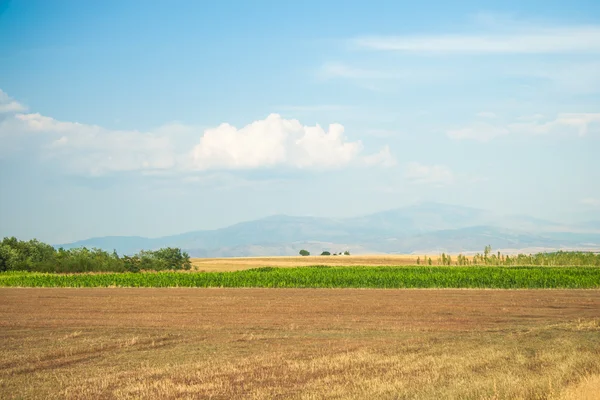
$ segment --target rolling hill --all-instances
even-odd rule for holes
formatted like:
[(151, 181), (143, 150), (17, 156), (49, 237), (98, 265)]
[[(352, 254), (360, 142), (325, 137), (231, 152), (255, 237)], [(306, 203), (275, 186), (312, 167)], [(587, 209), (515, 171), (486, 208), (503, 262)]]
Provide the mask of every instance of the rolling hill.
[(376, 253), (448, 253), (479, 251), (489, 244), (495, 249), (524, 249), (533, 248), (552, 249), (569, 248), (600, 249), (600, 231), (594, 223), (571, 226), (525, 216), (504, 216), (480, 209), (436, 203), (421, 203), (415, 205), (352, 218), (327, 218), (275, 215), (214, 230), (202, 230), (156, 238), (147, 238), (136, 236), (114, 236), (94, 238), (55, 246), (67, 248), (82, 247), (95, 247), (111, 251), (115, 249), (121, 254), (131, 254), (143, 249), (155, 249), (166, 246), (179, 247), (186, 250), (194, 257), (205, 257), (291, 255), (297, 254), (300, 249), (305, 248), (314, 253), (319, 253), (323, 250), (338, 251), (349, 250), (355, 254)]

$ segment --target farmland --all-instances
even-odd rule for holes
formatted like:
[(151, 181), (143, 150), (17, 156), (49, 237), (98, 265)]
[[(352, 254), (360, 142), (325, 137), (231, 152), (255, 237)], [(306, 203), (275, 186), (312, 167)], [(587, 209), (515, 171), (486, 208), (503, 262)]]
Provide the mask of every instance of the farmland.
[(600, 290), (499, 290), (223, 289), (100, 289), (33, 289), (1, 288), (0, 293), (0, 344), (3, 352), (0, 367), (0, 398), (132, 399), (137, 398), (198, 398), (387, 399), (408, 398), (431, 399), (450, 398), (473, 399), (592, 399), (600, 387)]
[[(217, 258), (191, 258), (192, 269), (197, 271), (214, 272), (228, 272), (269, 266), (283, 268), (303, 267), (316, 265), (335, 266), (400, 266), (417, 265), (417, 259), (423, 259), (427, 256), (421, 255), (353, 255), (349, 256), (310, 256), (304, 257), (300, 256), (262, 257), (239, 257)], [(430, 255), (432, 262), (437, 262), (437, 255)]]
[(448, 266), (448, 257), (431, 256), (433, 265), (423, 265), (424, 256), (329, 256), (216, 259), (191, 259), (191, 269), (126, 272), (51, 273), (10, 270), (0, 274), (0, 398), (132, 399), (143, 398), (170, 399), (178, 398), (407, 399), (593, 399), (600, 390), (600, 267), (579, 262), (595, 255), (565, 254), (521, 257), (531, 265), (510, 266), (508, 259), (486, 255), (479, 260), (486, 265), (462, 265), (474, 258), (461, 259)]
[(168, 272), (146, 273), (66, 274), (56, 274), (17, 272), (0, 273), (0, 286), (15, 287), (255, 287), (278, 288), (499, 288), (503, 289), (544, 288), (600, 288), (600, 268), (594, 267), (494, 267), (490, 266), (456, 267), (441, 266), (427, 267), (337, 267), (316, 266), (312, 267), (284, 268), (267, 267), (230, 272), (202, 272), (196, 273)]
[(268, 266), (282, 268), (304, 267), (317, 265), (330, 266), (404, 266), (427, 265), (430, 261), (432, 266), (443, 265), (469, 265), (540, 266), (600, 266), (600, 255), (591, 253), (579, 252), (568, 252), (525, 254), (492, 254), (491, 249), (486, 249), (483, 253), (467, 256), (459, 254), (450, 255), (436, 254), (397, 254), (334, 256), (259, 257), (202, 258), (191, 258), (192, 270), (210, 272), (225, 272), (242, 270)]

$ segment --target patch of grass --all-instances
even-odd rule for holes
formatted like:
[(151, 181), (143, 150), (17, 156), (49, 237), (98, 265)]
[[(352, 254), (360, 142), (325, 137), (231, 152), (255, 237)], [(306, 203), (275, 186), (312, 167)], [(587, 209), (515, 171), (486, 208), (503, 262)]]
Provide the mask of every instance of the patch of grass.
[(280, 288), (498, 288), (502, 289), (573, 288), (600, 288), (600, 268), (592, 267), (442, 267), (332, 267), (315, 266), (296, 268), (276, 268), (268, 267), (232, 272), (182, 273), (174, 272), (145, 273), (73, 274), (66, 275), (22, 272), (0, 273), (0, 286), (7, 287), (257, 287)]

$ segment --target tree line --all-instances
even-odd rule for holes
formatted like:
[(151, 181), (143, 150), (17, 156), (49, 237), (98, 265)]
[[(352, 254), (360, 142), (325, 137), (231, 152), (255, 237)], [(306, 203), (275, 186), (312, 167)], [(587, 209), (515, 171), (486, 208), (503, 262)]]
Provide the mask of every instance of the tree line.
[(151, 271), (174, 270), (188, 270), (192, 267), (189, 255), (178, 248), (168, 247), (153, 251), (142, 251), (132, 256), (125, 255), (121, 256), (115, 251), (111, 253), (97, 248), (88, 249), (84, 247), (66, 250), (62, 248), (56, 249), (52, 246), (34, 239), (27, 241), (22, 241), (12, 237), (5, 237), (0, 244), (0, 272), (7, 271), (21, 271), (67, 273), (88, 272), (138, 272), (142, 270)]

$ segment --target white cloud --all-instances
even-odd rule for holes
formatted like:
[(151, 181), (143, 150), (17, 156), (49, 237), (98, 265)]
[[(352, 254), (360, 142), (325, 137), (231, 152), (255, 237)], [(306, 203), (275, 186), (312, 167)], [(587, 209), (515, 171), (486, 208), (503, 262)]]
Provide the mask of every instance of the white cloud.
[(71, 122), (63, 122), (37, 114), (16, 114), (15, 119), (20, 122), (24, 133), (30, 132), (43, 133), (51, 138), (50, 143), (43, 148), (45, 159), (53, 159), (65, 165), (70, 171), (82, 174), (101, 175), (109, 172), (124, 171), (157, 170), (173, 168), (176, 162), (172, 144), (167, 134), (158, 134), (147, 132), (110, 130), (97, 126)]
[(26, 110), (26, 107), (18, 102), (10, 98), (5, 92), (0, 89), (0, 114), (5, 113), (11, 113), (22, 112)]
[(544, 27), (539, 27), (522, 25), (514, 27), (512, 32), (457, 34), (423, 35), (391, 36), (381, 36), (361, 37), (352, 41), (357, 46), (374, 50), (428, 53), (449, 53), (520, 54), (582, 53), (600, 52), (600, 26)]
[(440, 165), (426, 165), (415, 162), (411, 162), (406, 165), (405, 178), (409, 181), (416, 184), (424, 184), (436, 186), (444, 186), (452, 184), (455, 179), (453, 172), (446, 166)]
[(460, 140), (469, 139), (481, 141), (488, 141), (497, 137), (511, 134), (528, 135), (537, 135), (560, 134), (584, 136), (590, 132), (599, 130), (600, 117), (600, 113), (562, 113), (552, 120), (544, 120), (543, 116), (538, 114), (519, 118), (517, 122), (502, 125), (479, 122), (475, 122), (464, 128), (449, 130), (446, 132), (447, 136), (453, 139)]
[(387, 167), (391, 167), (396, 165), (396, 160), (391, 153), (389, 146), (385, 145), (378, 153), (370, 155), (363, 157), (363, 161), (364, 161), (366, 165), (374, 166), (375, 165)]
[(298, 120), (287, 120), (276, 114), (269, 115), (266, 119), (256, 121), (240, 129), (225, 123), (215, 128), (203, 129), (178, 123), (170, 123), (148, 132), (132, 130), (113, 130), (94, 125), (72, 122), (61, 121), (36, 113), (11, 112), (0, 121), (0, 137), (3, 152), (7, 156), (19, 149), (34, 150), (46, 160), (58, 163), (74, 173), (85, 175), (98, 175), (121, 171), (139, 171), (150, 174), (171, 172), (180, 173), (196, 171), (265, 168), (282, 166), (303, 169), (322, 169), (343, 167), (352, 164), (389, 166), (394, 162), (387, 146), (377, 154), (361, 156), (363, 146), (360, 140), (350, 141), (345, 138), (343, 125), (331, 123), (326, 130), (319, 125), (303, 126)]
[(12, 112), (0, 121), (0, 139), (3, 143), (1, 156), (13, 156), (22, 152), (34, 153), (46, 161), (57, 163), (70, 172), (81, 175), (99, 175), (120, 171), (147, 171), (173, 169), (178, 161), (170, 138), (174, 133), (170, 130), (158, 133), (127, 130), (112, 130), (94, 125), (61, 121), (36, 113), (24, 113)]
[(58, 121), (50, 117), (44, 116), (38, 113), (32, 113), (30, 114), (16, 114), (15, 118), (22, 123), (22, 125), (26, 130), (34, 132), (46, 132), (69, 133), (74, 133), (83, 131), (87, 133), (97, 133), (102, 130), (100, 127), (96, 126), (82, 124), (75, 122), (64, 122)]
[(334, 168), (343, 166), (352, 162), (362, 150), (362, 141), (348, 142), (344, 136), (344, 127), (339, 124), (331, 124), (326, 132), (321, 126), (302, 126), (298, 120), (287, 120), (276, 114), (271, 114), (264, 120), (256, 121), (240, 129), (224, 123), (217, 128), (206, 130), (199, 144), (195, 146), (192, 153), (192, 166), (198, 170), (217, 169), (235, 169), (269, 167), (280, 165), (298, 168)]

